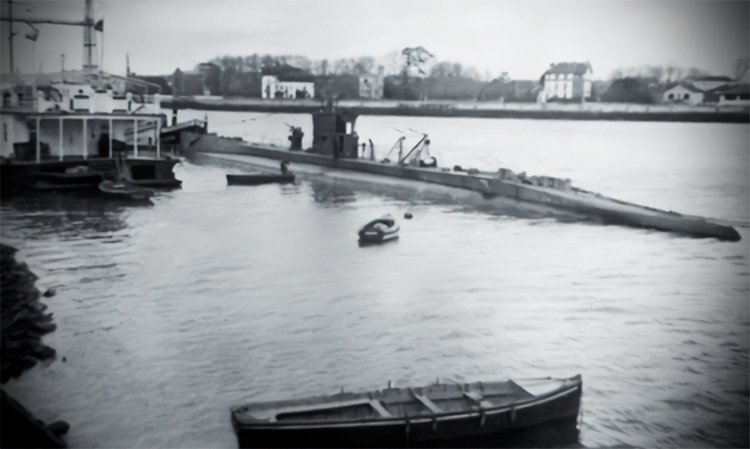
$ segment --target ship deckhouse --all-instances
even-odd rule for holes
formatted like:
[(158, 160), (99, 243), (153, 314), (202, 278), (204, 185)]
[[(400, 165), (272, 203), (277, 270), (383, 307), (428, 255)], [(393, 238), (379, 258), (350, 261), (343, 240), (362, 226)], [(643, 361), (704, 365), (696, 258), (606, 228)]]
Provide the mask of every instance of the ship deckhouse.
[(98, 88), (90, 84), (52, 83), (45, 87), (27, 86), (5, 86), (2, 93), (3, 99), (0, 115), (2, 119), (2, 146), (0, 153), (3, 157), (23, 161), (63, 160), (72, 158), (111, 157), (113, 148), (120, 142), (131, 148), (135, 157), (152, 155), (159, 159), (161, 150), (158, 136), (167, 117), (161, 112), (159, 94), (149, 98), (128, 93), (123, 95), (117, 94), (110, 88)]

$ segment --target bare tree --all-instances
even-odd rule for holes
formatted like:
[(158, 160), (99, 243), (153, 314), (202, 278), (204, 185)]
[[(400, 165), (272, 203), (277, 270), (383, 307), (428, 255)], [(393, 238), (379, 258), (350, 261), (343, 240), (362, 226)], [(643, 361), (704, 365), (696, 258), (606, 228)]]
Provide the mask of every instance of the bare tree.
[(459, 63), (454, 63), (452, 66), (452, 76), (457, 77), (461, 77), (463, 73), (463, 68), (461, 64)]
[(430, 71), (430, 77), (437, 78), (450, 76), (452, 72), (452, 67), (451, 63), (447, 62), (440, 62), (432, 67)]
[(649, 66), (646, 72), (646, 76), (655, 78), (659, 83), (661, 83), (664, 77), (664, 68), (661, 66)]
[(675, 66), (668, 65), (664, 70), (666, 74), (667, 78), (667, 82), (670, 83), (674, 81), (676, 77), (676, 71), (678, 70)]
[(419, 73), (426, 75), (425, 71), (423, 69), (426, 62), (434, 57), (431, 53), (421, 46), (416, 47), (408, 47), (402, 50), (402, 55), (406, 56), (406, 63), (403, 70), (404, 75), (408, 77), (408, 72), (411, 67), (416, 67)]
[(478, 70), (473, 66), (470, 67), (464, 71), (463, 75), (465, 78), (469, 78), (475, 80), (479, 80), (480, 76)]
[(704, 71), (695, 67), (691, 67), (687, 72), (687, 77), (694, 78), (707, 75), (708, 74)]
[(362, 75), (371, 73), (372, 69), (374, 65), (374, 58), (368, 56), (364, 56), (359, 58), (354, 66), (354, 70), (357, 74)]
[(620, 79), (624, 77), (623, 70), (620, 68), (619, 68), (615, 70), (609, 75), (609, 79)]
[(275, 61), (273, 57), (271, 55), (267, 54), (268, 55), (264, 55), (261, 59), (261, 66), (264, 68), (269, 68), (274, 66), (275, 65)]

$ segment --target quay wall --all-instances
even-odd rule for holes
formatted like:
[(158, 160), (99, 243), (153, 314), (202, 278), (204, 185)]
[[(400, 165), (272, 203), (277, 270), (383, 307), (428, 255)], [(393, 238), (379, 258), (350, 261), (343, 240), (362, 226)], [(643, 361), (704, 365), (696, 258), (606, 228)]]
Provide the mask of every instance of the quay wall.
[[(341, 100), (336, 104), (339, 108), (348, 110), (359, 115), (423, 116), (444, 117), (542, 119), (645, 121), (696, 122), (750, 123), (750, 107), (722, 107), (675, 105), (648, 105), (609, 103), (566, 104), (458, 102), (442, 101), (379, 101)], [(311, 99), (297, 100), (264, 100), (252, 98), (230, 98), (203, 96), (195, 97), (161, 97), (162, 108), (247, 112), (311, 113), (320, 109), (324, 104), (320, 101)]]

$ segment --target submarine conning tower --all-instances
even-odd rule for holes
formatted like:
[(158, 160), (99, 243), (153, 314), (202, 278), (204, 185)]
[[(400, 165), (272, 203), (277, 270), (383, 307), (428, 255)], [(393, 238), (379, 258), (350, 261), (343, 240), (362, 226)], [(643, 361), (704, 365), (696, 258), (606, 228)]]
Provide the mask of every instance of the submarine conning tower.
[(327, 155), (335, 158), (358, 159), (358, 136), (355, 131), (355, 125), (357, 114), (348, 111), (335, 108), (329, 101), (324, 108), (319, 111), (313, 113), (313, 146), (306, 152), (316, 154)]

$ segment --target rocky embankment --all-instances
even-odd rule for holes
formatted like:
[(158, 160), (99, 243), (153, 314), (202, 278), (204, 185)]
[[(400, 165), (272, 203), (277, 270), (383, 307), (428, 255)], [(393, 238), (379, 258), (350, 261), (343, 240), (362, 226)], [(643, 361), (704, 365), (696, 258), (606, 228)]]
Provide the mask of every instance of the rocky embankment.
[[(41, 296), (52, 297), (55, 291), (49, 290), (42, 295), (34, 284), (37, 278), (24, 263), (18, 263), (14, 256), (17, 249), (0, 244), (1, 293), (0, 298), (0, 335), (1, 339), (0, 352), (1, 360), (0, 371), (1, 383), (4, 384), (12, 378), (16, 378), (39, 362), (55, 357), (55, 350), (41, 343), (42, 336), (56, 329), (51, 313), (45, 313), (47, 306), (39, 301)], [(1, 397), (2, 409), (2, 426), (0, 447), (68, 447), (58, 436), (67, 432), (69, 425), (62, 420), (47, 426), (37, 419), (17, 401), (2, 391)]]

